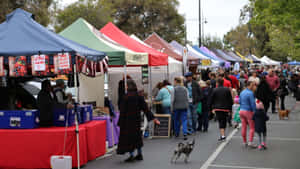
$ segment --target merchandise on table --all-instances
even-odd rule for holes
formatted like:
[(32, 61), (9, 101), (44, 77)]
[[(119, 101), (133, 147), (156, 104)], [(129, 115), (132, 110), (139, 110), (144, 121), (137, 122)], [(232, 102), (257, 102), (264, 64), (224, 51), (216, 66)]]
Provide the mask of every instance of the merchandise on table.
[(91, 105), (79, 105), (80, 117), (81, 120), (80, 123), (85, 123), (89, 121), (93, 120), (93, 106)]
[(39, 112), (36, 110), (2, 110), (4, 111), (0, 111), (0, 128), (3, 129), (29, 129), (36, 128), (40, 125), (38, 125), (39, 121)]
[[(54, 112), (54, 126), (66, 126), (67, 121), (68, 122), (68, 126), (74, 126), (75, 124), (75, 110), (73, 109), (55, 109)], [(80, 122), (80, 119), (79, 120)]]

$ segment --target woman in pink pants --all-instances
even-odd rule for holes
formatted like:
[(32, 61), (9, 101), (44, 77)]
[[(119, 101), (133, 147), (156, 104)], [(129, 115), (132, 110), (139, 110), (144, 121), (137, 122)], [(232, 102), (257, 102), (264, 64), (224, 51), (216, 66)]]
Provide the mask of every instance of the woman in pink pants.
[[(247, 88), (241, 92), (240, 97), (240, 116), (242, 123), (242, 131), (243, 142), (245, 146), (249, 146), (254, 148), (257, 146), (253, 143), (253, 139), (255, 131), (255, 125), (253, 120), (252, 119), (253, 116), (256, 108), (254, 93), (254, 92), (256, 89), (256, 83), (253, 81), (248, 81), (247, 84)], [(249, 138), (249, 142), (247, 144), (247, 128), (248, 124), (250, 128)]]

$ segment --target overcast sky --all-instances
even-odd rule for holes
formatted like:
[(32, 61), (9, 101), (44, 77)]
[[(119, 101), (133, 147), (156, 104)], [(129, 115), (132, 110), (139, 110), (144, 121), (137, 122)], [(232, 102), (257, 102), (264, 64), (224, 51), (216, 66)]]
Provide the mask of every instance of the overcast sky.
[[(236, 27), (238, 25), (239, 21), (240, 9), (241, 11), (242, 7), (248, 3), (248, 0), (201, 0), (202, 6), (203, 15), (206, 19), (208, 23), (204, 25), (204, 35), (210, 34), (211, 35), (215, 35), (221, 38), (232, 28)], [(187, 27), (187, 36), (188, 40), (194, 42), (192, 43), (197, 43), (199, 29), (198, 26), (198, 14), (199, 0), (179, 0), (180, 4), (179, 9), (180, 14), (185, 15)], [(78, 0), (62, 0), (64, 6)]]

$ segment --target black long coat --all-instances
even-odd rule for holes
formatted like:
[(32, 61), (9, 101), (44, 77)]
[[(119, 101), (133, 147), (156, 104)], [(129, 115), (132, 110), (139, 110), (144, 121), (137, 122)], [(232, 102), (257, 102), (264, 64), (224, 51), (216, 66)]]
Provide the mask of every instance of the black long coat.
[(37, 100), (37, 106), (40, 113), (40, 126), (45, 127), (53, 126), (53, 110), (56, 103), (57, 102), (55, 97), (51, 97), (50, 93), (44, 90), (41, 90), (38, 95)]
[(265, 109), (256, 109), (256, 110), (253, 116), (253, 119), (255, 123), (255, 132), (259, 133), (263, 133), (266, 132), (266, 122), (268, 119), (267, 115), (264, 110)]
[(122, 100), (120, 102), (120, 116), (118, 124), (120, 127), (120, 133), (118, 146), (117, 150), (117, 154), (123, 154), (127, 152), (133, 152), (135, 149), (140, 148), (143, 146), (143, 138), (141, 128), (141, 111), (143, 111), (149, 121), (150, 121), (154, 118), (153, 114), (149, 111), (148, 107), (144, 99), (144, 97), (140, 96), (139, 96), (137, 92), (128, 92), (128, 94), (124, 96)]
[(275, 99), (275, 98), (271, 89), (268, 83), (264, 80), (262, 80), (258, 86), (255, 93), (255, 97), (260, 100), (265, 104), (266, 103), (268, 103), (274, 99)]

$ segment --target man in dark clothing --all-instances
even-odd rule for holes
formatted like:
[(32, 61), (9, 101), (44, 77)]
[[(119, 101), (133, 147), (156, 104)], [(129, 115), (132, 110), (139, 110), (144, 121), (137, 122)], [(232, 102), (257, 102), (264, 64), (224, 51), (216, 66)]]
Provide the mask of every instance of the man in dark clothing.
[(220, 137), (219, 141), (222, 141), (226, 139), (225, 132), (227, 121), (228, 115), (232, 108), (233, 102), (231, 92), (229, 88), (223, 86), (224, 81), (222, 80), (224, 79), (220, 78), (217, 81), (217, 83), (218, 87), (214, 89), (213, 90), (209, 104), (212, 108), (212, 109), (216, 114), (219, 123), (220, 133)]
[(197, 130), (198, 115), (197, 114), (196, 109), (199, 103), (202, 101), (203, 97), (202, 92), (199, 85), (192, 77), (193, 73), (189, 72), (185, 74), (186, 80), (185, 85), (188, 90), (189, 99), (189, 103), (188, 120), (188, 129), (190, 133), (192, 133)]
[(40, 126), (43, 127), (49, 127), (54, 125), (53, 122), (53, 111), (55, 107), (59, 108), (63, 108), (67, 107), (68, 108), (72, 108), (72, 105), (59, 104), (58, 105), (56, 96), (52, 93), (52, 87), (49, 80), (45, 80), (42, 82), (42, 86), (41, 90), (38, 95), (37, 100), (37, 106), (40, 113)]

